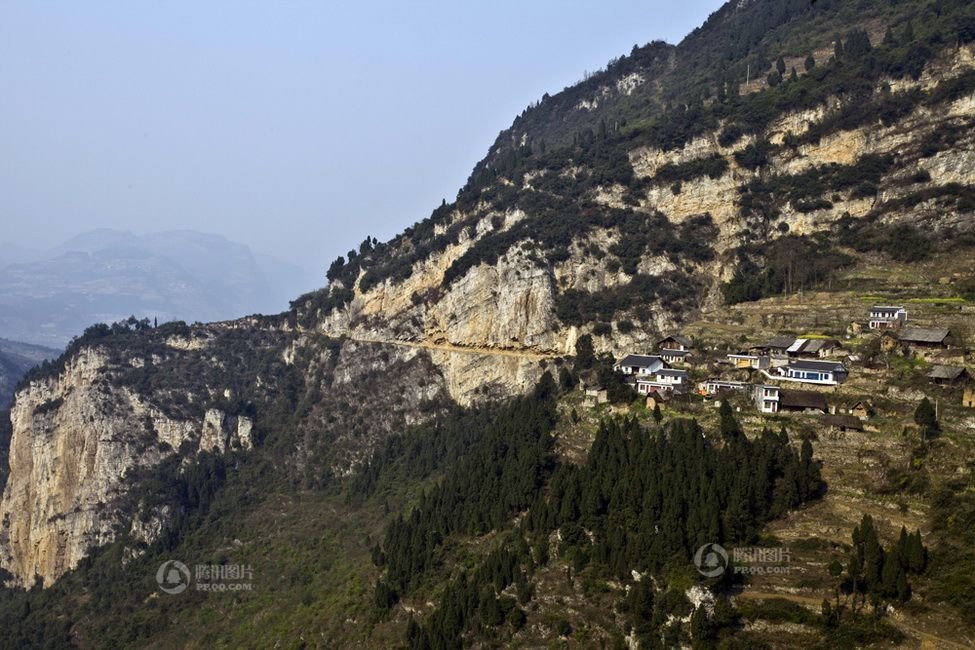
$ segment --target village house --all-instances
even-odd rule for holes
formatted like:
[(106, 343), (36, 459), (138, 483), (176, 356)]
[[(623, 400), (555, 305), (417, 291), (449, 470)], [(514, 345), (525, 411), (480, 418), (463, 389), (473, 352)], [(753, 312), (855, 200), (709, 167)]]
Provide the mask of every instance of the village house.
[(852, 415), (825, 415), (822, 419), (823, 424), (831, 430), (842, 432), (861, 432), (865, 429), (863, 423), (859, 418)]
[(843, 346), (835, 339), (812, 339), (798, 338), (785, 352), (791, 357), (816, 357), (823, 358), (832, 355)]
[(658, 406), (664, 406), (668, 398), (668, 394), (666, 391), (660, 392), (653, 390), (647, 393), (645, 404), (647, 409), (652, 411), (654, 409)]
[(657, 342), (658, 349), (657, 353), (667, 364), (681, 364), (688, 363), (691, 352), (691, 342), (688, 338), (678, 335), (671, 335)]
[(686, 337), (678, 335), (671, 335), (659, 341), (657, 344), (658, 349), (665, 350), (690, 351), (692, 344), (690, 340)]
[(770, 379), (824, 385), (837, 385), (846, 381), (848, 374), (846, 367), (842, 363), (829, 361), (797, 360), (791, 362), (784, 366), (774, 369), (775, 374), (765, 373)]
[(793, 412), (826, 414), (828, 410), (828, 406), (825, 397), (820, 393), (812, 391), (790, 390), (782, 389), (777, 386), (767, 385), (756, 385), (753, 390), (753, 398), (758, 409), (763, 413)]
[(668, 364), (674, 364), (687, 363), (689, 355), (691, 354), (689, 350), (665, 349), (660, 349), (657, 354)]
[(700, 391), (704, 394), (711, 396), (721, 393), (736, 391), (742, 392), (747, 391), (751, 385), (744, 382), (727, 380), (713, 378), (705, 381), (700, 387)]
[(655, 373), (666, 365), (660, 356), (654, 355), (645, 355), (627, 354), (614, 365), (614, 370), (628, 376), (635, 375), (651, 375)]
[(687, 371), (667, 368), (660, 368), (651, 375), (640, 374), (634, 376), (633, 383), (638, 393), (645, 395), (653, 391), (682, 393), (687, 391), (689, 384), (689, 379)]
[(931, 354), (948, 348), (951, 335), (950, 330), (943, 328), (932, 328), (906, 327), (896, 334), (892, 332), (883, 334), (882, 348), (887, 351), (891, 350), (901, 345), (917, 353), (926, 354)]
[(590, 407), (590, 408), (600, 404), (608, 403), (608, 392), (606, 389), (596, 388), (586, 388), (585, 393), (584, 406)]
[(779, 404), (779, 412), (791, 412), (825, 414), (828, 412), (828, 405), (824, 395), (815, 391), (793, 390), (784, 389), (780, 391)]
[(740, 369), (766, 369), (770, 367), (770, 357), (765, 355), (745, 354), (730, 354), (726, 356), (734, 367)]
[(750, 353), (762, 355), (775, 355), (786, 356), (787, 350), (795, 344), (796, 338), (792, 336), (784, 335), (780, 335), (773, 338), (767, 343), (754, 346), (748, 350)]
[(867, 421), (873, 412), (873, 407), (870, 402), (861, 400), (844, 406), (831, 408), (831, 414), (847, 414), (858, 418), (863, 421)]
[(907, 310), (902, 306), (872, 306), (869, 311), (869, 318), (868, 325), (870, 329), (877, 330), (895, 328), (902, 326), (907, 320)]
[(967, 368), (941, 365), (934, 365), (931, 369), (927, 376), (933, 383), (946, 386), (960, 385), (968, 382), (970, 378)]
[(753, 398), (759, 411), (763, 413), (777, 413), (779, 409), (780, 394), (781, 390), (777, 386), (765, 385), (755, 385), (753, 391)]

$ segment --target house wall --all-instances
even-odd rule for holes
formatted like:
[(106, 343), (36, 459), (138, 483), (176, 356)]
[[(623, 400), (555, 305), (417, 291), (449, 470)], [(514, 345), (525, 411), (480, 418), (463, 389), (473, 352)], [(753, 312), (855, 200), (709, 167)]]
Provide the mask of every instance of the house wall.
[(966, 389), (963, 394), (963, 406), (969, 408), (975, 408), (975, 389)]

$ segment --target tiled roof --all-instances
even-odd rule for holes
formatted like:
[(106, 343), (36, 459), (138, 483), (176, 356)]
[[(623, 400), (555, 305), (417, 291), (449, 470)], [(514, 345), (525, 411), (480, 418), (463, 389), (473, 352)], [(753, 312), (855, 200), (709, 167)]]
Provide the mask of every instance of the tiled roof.
[(899, 340), (910, 343), (943, 343), (950, 333), (948, 329), (942, 328), (931, 328), (909, 327), (901, 330), (898, 336)]
[(841, 363), (832, 361), (799, 360), (788, 363), (788, 367), (801, 370), (811, 370), (825, 372), (842, 372), (846, 370), (845, 366)]
[(822, 422), (828, 426), (851, 429), (859, 431), (863, 431), (863, 424), (861, 420), (855, 416), (849, 415), (823, 415)]
[(824, 396), (820, 393), (813, 391), (785, 390), (781, 390), (779, 400), (781, 406), (786, 407), (800, 408), (819, 409), (825, 411), (828, 407)]
[(927, 376), (932, 379), (956, 380), (968, 371), (962, 367), (957, 367), (940, 365), (935, 365), (930, 371)]
[(618, 366), (625, 366), (648, 367), (653, 365), (658, 362), (662, 363), (662, 359), (656, 355), (644, 355), (628, 354), (617, 363)]

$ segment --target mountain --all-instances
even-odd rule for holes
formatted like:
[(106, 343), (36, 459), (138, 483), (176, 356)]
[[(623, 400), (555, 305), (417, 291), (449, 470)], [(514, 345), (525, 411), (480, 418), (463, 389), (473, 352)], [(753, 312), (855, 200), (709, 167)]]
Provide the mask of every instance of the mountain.
[(0, 338), (0, 410), (6, 409), (9, 405), (16, 385), (27, 371), (45, 361), (54, 359), (62, 353), (58, 350), (21, 343)]
[[(975, 7), (959, 0), (735, 0), (676, 46), (656, 42), (633, 50), (585, 81), (532, 105), (499, 138), (456, 197), (388, 243), (371, 239), (327, 268), (328, 287), (299, 296), (285, 313), (207, 324), (125, 322), (90, 327), (58, 358), (23, 377), (10, 412), (9, 473), (0, 506), (0, 560), (11, 588), (0, 591), (0, 618), (13, 644), (69, 646), (290, 645), (433, 648), (470, 646), (763, 647), (970, 646), (974, 637), (974, 416), (962, 405), (963, 387), (931, 383), (931, 364), (970, 364), (975, 212)], [(807, 414), (763, 414), (746, 395), (675, 397), (647, 406), (613, 370), (613, 356), (653, 350), (657, 341), (680, 328), (702, 358), (688, 375), (697, 383), (715, 375), (762, 384), (768, 376), (729, 366), (726, 355), (782, 335), (842, 340), (852, 379), (820, 396), (868, 418), (865, 424)], [(957, 347), (926, 352), (857, 327), (871, 304), (907, 304), (913, 324), (951, 328)], [(176, 560), (186, 565), (194, 590), (164, 592)], [(222, 593), (213, 566), (232, 568), (239, 581)]]
[(263, 255), (257, 256), (246, 247), (219, 236), (187, 231), (173, 231), (138, 236), (130, 232), (104, 229), (83, 233), (49, 251), (19, 254), (16, 261), (4, 265), (0, 278), (0, 334), (33, 343), (62, 347), (93, 322), (112, 322), (134, 315), (140, 318), (198, 321), (226, 320), (250, 313), (279, 311), (296, 288), (312, 286), (306, 271)]

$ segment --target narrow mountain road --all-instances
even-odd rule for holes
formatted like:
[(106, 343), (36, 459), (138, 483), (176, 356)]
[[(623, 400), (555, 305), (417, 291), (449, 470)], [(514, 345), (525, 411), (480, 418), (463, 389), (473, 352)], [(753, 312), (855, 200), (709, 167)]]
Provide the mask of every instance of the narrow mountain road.
[[(968, 650), (972, 648), (971, 644), (961, 643), (943, 638), (922, 630), (907, 623), (899, 618), (890, 618), (889, 620), (893, 625), (920, 642), (920, 648), (925, 650), (930, 649)], [(766, 600), (775, 598), (790, 601), (819, 611), (822, 603), (823, 597), (805, 596), (785, 593), (750, 591), (743, 591), (735, 596), (739, 598), (751, 600)]]
[(364, 343), (386, 344), (407, 347), (483, 356), (498, 356), (519, 358), (533, 360), (542, 360), (553, 359), (560, 355), (552, 353), (543, 353), (501, 348), (492, 348), (450, 345), (452, 344), (396, 340), (382, 340), (348, 336), (353, 341)]

